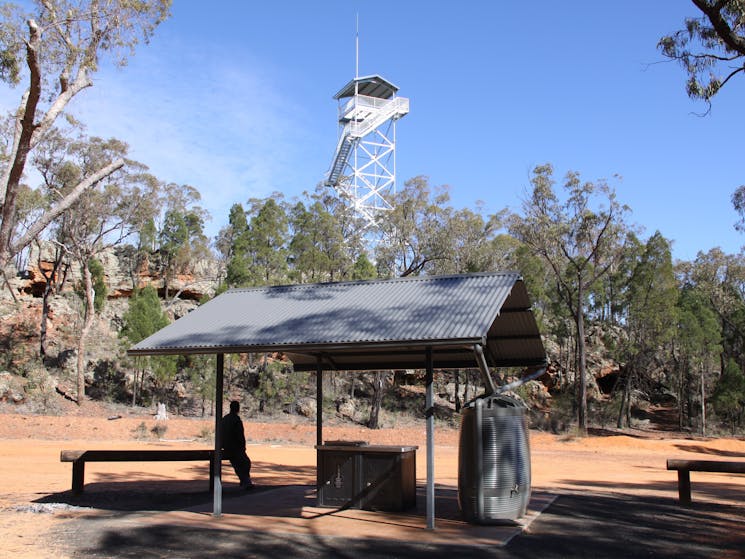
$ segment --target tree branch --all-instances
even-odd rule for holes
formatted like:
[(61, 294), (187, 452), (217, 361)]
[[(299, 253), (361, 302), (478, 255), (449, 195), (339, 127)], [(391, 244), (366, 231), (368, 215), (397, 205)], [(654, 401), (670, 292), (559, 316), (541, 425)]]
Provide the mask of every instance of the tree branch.
[(720, 89), (735, 75), (740, 72), (741, 72), (745, 71), (745, 66), (733, 70), (721, 83), (720, 82), (719, 89)]
[(728, 48), (745, 56), (745, 40), (734, 32), (726, 20), (722, 15), (721, 11), (726, 4), (726, 1), (722, 0), (712, 5), (705, 0), (692, 0), (695, 5), (707, 16), (717, 34)]
[[(26, 90), (23, 95), (19, 108), (14, 118), (14, 135), (12, 147), (10, 151), (11, 157), (18, 152), (22, 130), (22, 116), (25, 112), (29, 96), (29, 90)], [(10, 177), (11, 165), (8, 165), (4, 168), (2, 177), (0, 180), (0, 209), (4, 204)]]
[(24, 248), (38, 235), (58, 216), (67, 210), (79, 197), (83, 192), (114, 172), (124, 166), (124, 159), (118, 159), (87, 178), (79, 184), (55, 206), (39, 218), (29, 229), (23, 236), (10, 245), (8, 252), (12, 255), (15, 254)]

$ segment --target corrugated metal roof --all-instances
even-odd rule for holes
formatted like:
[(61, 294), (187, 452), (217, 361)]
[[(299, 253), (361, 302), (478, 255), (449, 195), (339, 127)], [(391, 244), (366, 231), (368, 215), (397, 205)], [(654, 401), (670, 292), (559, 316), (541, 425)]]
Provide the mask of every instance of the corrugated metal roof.
[(534, 364), (545, 361), (545, 354), (522, 279), (517, 272), (460, 275), (240, 289), (227, 291), (129, 349), (131, 355), (282, 351), (292, 360), (298, 370), (315, 368), (318, 356), (323, 356), (327, 363), (339, 369), (414, 368), (423, 362), (423, 347), (433, 347), (438, 367), (473, 367), (472, 344), (485, 342), (487, 359), (491, 365)]
[(356, 78), (347, 83), (334, 97), (334, 99), (341, 99), (353, 96), (356, 94), (385, 99), (389, 99), (397, 92), (399, 88), (379, 75), (370, 75)]

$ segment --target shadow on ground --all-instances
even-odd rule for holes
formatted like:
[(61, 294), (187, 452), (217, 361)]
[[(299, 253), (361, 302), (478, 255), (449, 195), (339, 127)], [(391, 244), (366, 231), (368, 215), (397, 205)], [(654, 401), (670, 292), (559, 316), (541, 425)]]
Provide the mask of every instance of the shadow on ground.
[(690, 507), (682, 507), (674, 500), (598, 494), (562, 496), (532, 524), (530, 533), (516, 538), (509, 547), (507, 557), (540, 557), (544, 558), (573, 557), (583, 558), (676, 557), (697, 558), (726, 557), (741, 557), (745, 546), (745, 520), (742, 507), (705, 503), (695, 503)]
[(690, 507), (682, 507), (670, 498), (639, 498), (634, 495), (591, 494), (563, 494), (531, 524), (528, 532), (516, 537), (504, 548), (461, 545), (428, 545), (425, 532), (418, 542), (361, 539), (353, 537), (330, 537), (319, 534), (271, 533), (258, 530), (230, 530), (200, 526), (187, 528), (160, 522), (154, 513), (150, 522), (123, 523), (120, 519), (90, 517), (68, 521), (60, 526), (58, 548), (73, 557), (116, 558), (168, 557), (211, 559), (296, 557), (301, 558), (426, 558), (450, 556), (461, 558), (545, 558), (585, 557), (624, 558), (643, 557), (680, 558), (741, 557), (745, 544), (745, 520), (742, 508), (708, 503), (695, 503)]

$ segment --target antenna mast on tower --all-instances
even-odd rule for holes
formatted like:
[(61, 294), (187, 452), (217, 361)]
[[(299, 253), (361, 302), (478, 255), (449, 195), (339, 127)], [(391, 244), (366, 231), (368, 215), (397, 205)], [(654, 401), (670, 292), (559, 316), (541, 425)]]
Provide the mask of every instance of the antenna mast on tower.
[(352, 206), (356, 214), (363, 219), (368, 227), (377, 225), (377, 218), (380, 212), (393, 209), (392, 202), (395, 192), (395, 170), (396, 122), (409, 112), (409, 99), (395, 96), (399, 88), (379, 75), (359, 76), (359, 32), (356, 37), (355, 77), (340, 90), (334, 97), (338, 102), (339, 137), (335, 153), (324, 184), (331, 187)]

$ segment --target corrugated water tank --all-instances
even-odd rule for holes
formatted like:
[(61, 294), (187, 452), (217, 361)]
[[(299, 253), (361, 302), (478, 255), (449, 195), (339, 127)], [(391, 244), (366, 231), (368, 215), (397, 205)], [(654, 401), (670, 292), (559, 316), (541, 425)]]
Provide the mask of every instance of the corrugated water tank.
[(514, 398), (504, 395), (491, 395), (478, 398), (465, 405), (462, 411), (459, 451), (459, 505), (464, 518), (469, 522), (487, 524), (517, 519), (525, 515), (530, 497), (531, 485), (531, 473), (529, 441), (525, 406)]

